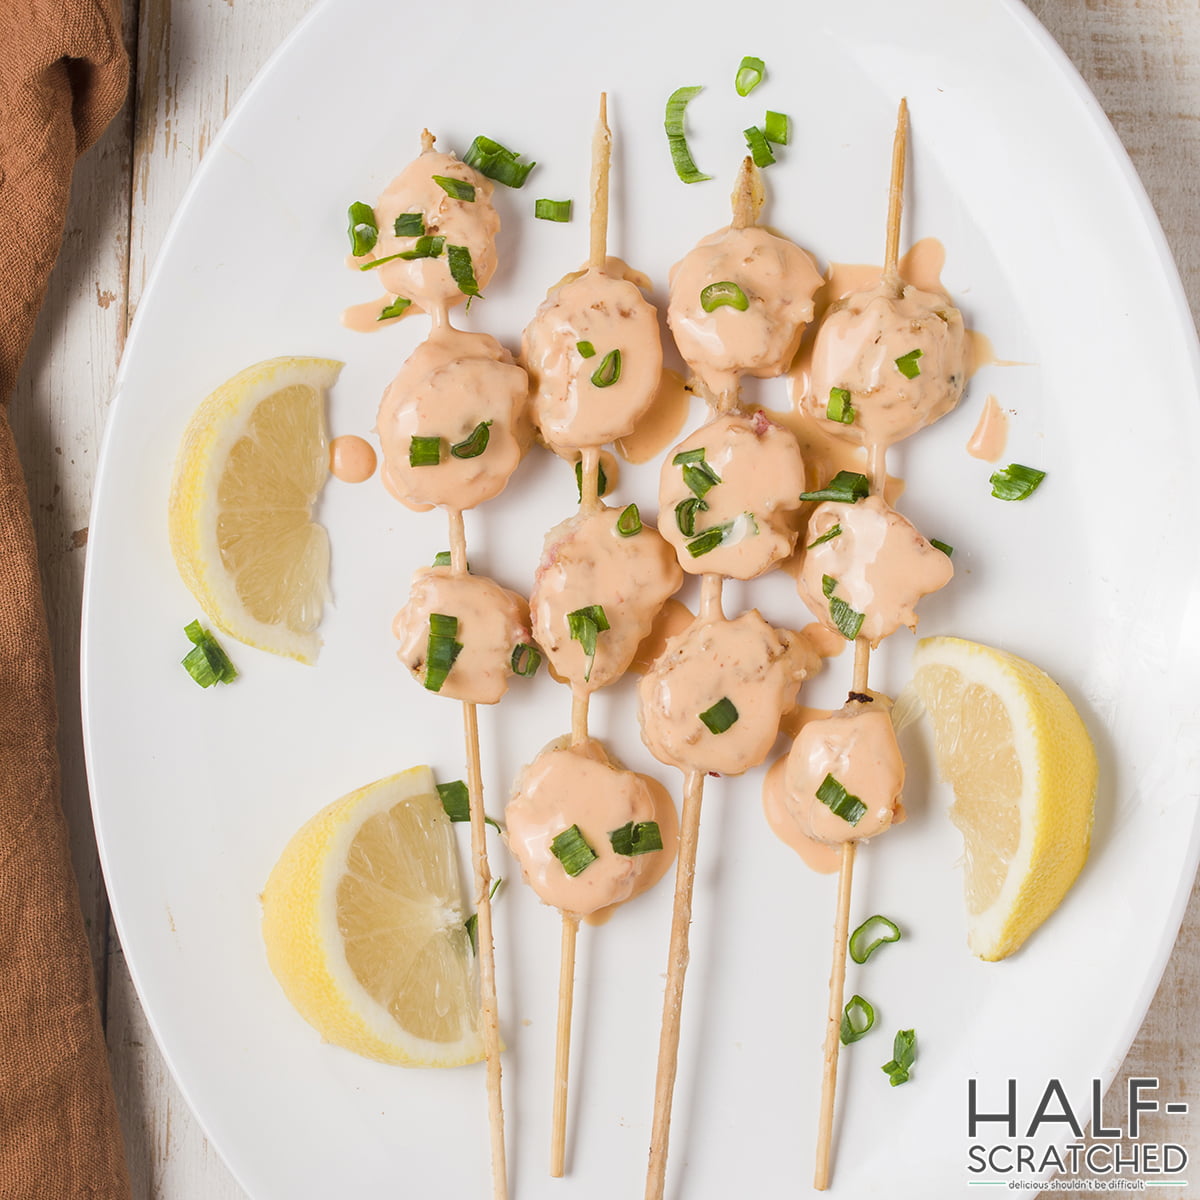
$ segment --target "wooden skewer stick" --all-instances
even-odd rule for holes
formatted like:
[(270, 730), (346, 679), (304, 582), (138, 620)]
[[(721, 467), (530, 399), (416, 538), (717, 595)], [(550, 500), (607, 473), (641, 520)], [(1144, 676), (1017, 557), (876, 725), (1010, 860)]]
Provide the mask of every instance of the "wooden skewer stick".
[(898, 271), (900, 230), (906, 169), (908, 130), (908, 112), (906, 99), (902, 98), (899, 104), (894, 139), (890, 184), (883, 278), (899, 290), (902, 286)]
[(609, 181), (611, 158), (611, 135), (606, 116), (606, 93), (601, 93), (598, 120), (592, 143), (590, 242), (589, 268), (601, 269), (605, 266), (607, 254), (607, 237), (609, 202)]
[[(685, 774), (677, 856), (676, 881), (659, 1051), (645, 1196), (646, 1200), (663, 1200), (674, 1088), (677, 1073), (682, 1004), (685, 978), (690, 959), (689, 938), (698, 838), (705, 772), (692, 769)], [(707, 574), (702, 577), (701, 605), (697, 620), (719, 619), (721, 615), (722, 576)]]
[[(477, 919), (477, 958), (479, 966), (482, 1028), (487, 1072), (487, 1089), (491, 1144), (491, 1158), (494, 1200), (507, 1200), (508, 1193), (502, 1086), (501, 1049), (496, 985), (491, 902), (491, 878), (487, 852), (480, 750), (476, 703), (463, 701), (463, 708), (471, 837), (471, 855), (474, 867)], [(463, 516), (461, 510), (448, 511), (452, 570), (466, 573), (467, 558)]]
[(553, 1102), (552, 1137), (550, 1175), (556, 1179), (564, 1176), (567, 1110), (576, 946), (579, 918), (576, 914), (563, 911), (562, 916), (558, 1018), (556, 1042), (555, 1081)]
[(746, 156), (740, 167), (731, 196), (732, 219), (731, 224), (734, 229), (743, 229), (756, 225), (765, 202), (765, 191), (760, 170), (751, 156)]

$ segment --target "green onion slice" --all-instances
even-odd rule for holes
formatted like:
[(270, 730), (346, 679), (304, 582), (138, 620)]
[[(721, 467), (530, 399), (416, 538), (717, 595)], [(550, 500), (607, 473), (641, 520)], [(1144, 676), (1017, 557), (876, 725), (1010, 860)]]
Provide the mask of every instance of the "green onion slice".
[[(864, 964), (875, 950), (883, 944), (894, 943), (901, 939), (902, 934), (898, 926), (888, 918), (876, 913), (870, 917), (852, 932), (849, 938), (849, 955), (856, 964)], [(879, 929), (884, 930), (882, 934), (876, 934)]]
[(478, 134), (471, 143), (463, 160), (486, 177), (512, 188), (522, 187), (536, 163), (519, 163), (521, 156), (489, 137)]
[(590, 605), (569, 613), (567, 617), (569, 635), (574, 640), (578, 640), (584, 653), (588, 660), (588, 664), (584, 679), (588, 682), (594, 663), (598, 634), (610, 629), (610, 624), (601, 605)]
[(631, 503), (621, 512), (616, 523), (616, 528), (619, 535), (623, 537), (631, 537), (640, 533), (643, 527), (637, 503)]
[(712, 551), (725, 542), (731, 532), (743, 516), (748, 520), (753, 534), (759, 533), (757, 524), (751, 513), (744, 513), (739, 517), (705, 531), (687, 543), (688, 552), (694, 558), (699, 557)]
[(476, 198), (476, 187), (468, 181), (442, 175), (434, 174), (432, 178), (449, 196), (460, 201), (469, 202), (474, 202)]
[(831, 481), (821, 490), (801, 493), (800, 499), (806, 501), (835, 501), (853, 503), (868, 496), (870, 492), (870, 485), (865, 474), (845, 471), (839, 471)]
[(762, 127), (764, 135), (769, 142), (778, 145), (788, 145), (790, 136), (790, 120), (787, 115), (767, 109)]
[(478, 423), (469, 436), (461, 442), (451, 445), (450, 453), (453, 457), (461, 459), (468, 459), (476, 457), (483, 453), (489, 444), (490, 436), (489, 428), (492, 422), (489, 420)]
[(377, 318), (378, 321), (402, 316), (411, 305), (413, 301), (401, 296), (396, 296), (394, 300), (383, 308)]
[(920, 368), (917, 360), (923, 357), (923, 351), (917, 347), (902, 356), (895, 359), (895, 364), (900, 373), (910, 380), (915, 378), (921, 374)]
[(1014, 463), (991, 475), (992, 496), (1007, 501), (1017, 501), (1026, 499), (1035, 491), (1045, 477), (1046, 472), (1020, 464)]
[(590, 378), (593, 385), (599, 388), (605, 388), (614, 384), (620, 379), (622, 366), (622, 355), (620, 349), (612, 349), (604, 356), (599, 367), (593, 372)]
[(224, 650), (210, 631), (204, 629), (198, 619), (189, 623), (184, 630), (185, 634), (192, 643), (192, 647), (181, 661), (183, 665), (195, 682), (205, 688), (221, 683), (227, 684), (238, 678), (238, 672)]
[(616, 853), (631, 857), (663, 849), (663, 845), (660, 828), (656, 821), (640, 822), (632, 821), (609, 834), (610, 843)]
[[(454, 823), (470, 822), (470, 808), (469, 791), (465, 781), (456, 780), (448, 783), (435, 785), (444, 810), (449, 820)], [(485, 823), (499, 830), (500, 826), (494, 819), (484, 814)]]
[(833, 387), (830, 391), (826, 415), (828, 419), (845, 424), (849, 424), (853, 422), (855, 414), (851, 399), (851, 392), (845, 388)]
[(424, 685), (427, 690), (439, 692), (444, 684), (446, 678), (463, 647), (456, 639), (458, 621), (456, 617), (434, 613), (429, 617), (430, 631), (427, 646), (426, 668)]
[(452, 565), (451, 558), (451, 552), (448, 550), (440, 551), (436, 554), (432, 565), (436, 567), (449, 567)]
[(753, 89), (759, 85), (764, 77), (765, 65), (761, 58), (750, 56), (744, 56), (741, 62), (735, 78), (735, 88), (739, 96), (746, 97)]
[(702, 499), (712, 487), (721, 483), (721, 479), (707, 463), (695, 464), (688, 464), (683, 466), (682, 473), (684, 482), (696, 497)]
[(678, 529), (685, 538), (691, 538), (697, 536), (695, 528), (697, 517), (700, 512), (707, 511), (709, 507), (705, 501), (695, 496), (692, 496), (678, 503), (675, 509), (675, 516)]
[(810, 549), (830, 541), (837, 537), (843, 532), (839, 522), (829, 529), (826, 533), (815, 539), (812, 543), (808, 544), (807, 548)]
[(815, 794), (817, 799), (828, 807), (836, 815), (847, 821), (851, 826), (856, 826), (867, 810), (867, 806), (857, 797), (849, 793), (831, 774), (827, 774), (821, 785), (817, 789)]
[(737, 283), (730, 281), (720, 281), (708, 285), (700, 292), (700, 302), (704, 312), (711, 313), (720, 307), (727, 306), (743, 312), (747, 310), (749, 302), (744, 292)]
[(576, 347), (581, 356), (585, 358), (590, 358), (595, 356), (596, 352), (594, 345), (590, 341), (582, 340), (576, 343)]
[(426, 233), (423, 213), (418, 212), (400, 213), (394, 220), (394, 232), (396, 236), (403, 236), (420, 237)]
[(374, 248), (378, 239), (378, 228), (373, 208), (362, 202), (353, 202), (348, 209), (348, 235), (350, 239), (352, 254), (357, 257), (364, 255)]
[(844, 1006), (841, 1022), (840, 1037), (842, 1045), (848, 1045), (861, 1039), (875, 1024), (875, 1013), (872, 1005), (862, 997), (856, 994)]
[[(464, 927), (469, 937), (473, 954), (478, 952), (477, 939), (478, 913), (472, 913), (464, 920)], [(493, 883), (489, 893), (489, 900), (494, 898), (503, 881), (503, 877), (497, 877)]]
[(738, 711), (732, 702), (727, 697), (723, 697), (710, 708), (699, 714), (699, 718), (712, 734), (720, 734), (726, 731), (736, 723), (739, 717)]
[(440, 236), (423, 236), (418, 237), (412, 249), (377, 259), (360, 267), (362, 271), (372, 270), (388, 262), (398, 259), (409, 261), (420, 259), (438, 257), (442, 254), (444, 245), (444, 238)]
[[(601, 460), (597, 465), (597, 496), (602, 497), (608, 493), (608, 479)], [(578, 499), (582, 502), (582, 460), (575, 462), (575, 475), (577, 486)]]
[(472, 298), (481, 296), (475, 276), (470, 251), (466, 246), (449, 245), (447, 249), (449, 268), (453, 279), (462, 294)]
[(776, 162), (776, 158), (767, 139), (762, 130), (753, 126), (743, 130), (745, 140), (756, 166), (763, 168)]
[(712, 176), (702, 173), (696, 166), (687, 143), (684, 127), (684, 116), (687, 105), (693, 97), (703, 90), (702, 85), (677, 88), (667, 100), (664, 124), (673, 164), (678, 177), (685, 183), (693, 183), (711, 179)]
[(513, 649), (510, 661), (511, 670), (516, 675), (523, 677), (530, 677), (537, 673), (542, 661), (542, 656), (535, 646), (525, 643), (518, 643)]
[(950, 557), (953, 555), (954, 547), (937, 539), (930, 539), (930, 544), (935, 548)]
[(569, 222), (571, 218), (572, 203), (571, 199), (563, 200), (543, 199), (535, 199), (535, 218), (558, 222)]
[(554, 837), (551, 843), (551, 851), (560, 862), (567, 874), (573, 877), (577, 876), (598, 857), (594, 851), (584, 838), (578, 826), (574, 824)]
[(894, 1038), (893, 1058), (881, 1068), (889, 1077), (891, 1086), (896, 1086), (909, 1081), (909, 1071), (915, 1061), (916, 1049), (915, 1031), (911, 1029), (898, 1031)]
[(672, 460), (673, 465), (680, 466), (691, 463), (701, 463), (705, 461), (705, 448), (701, 447), (685, 451), (675, 454)]
[(833, 592), (837, 585), (837, 579), (828, 575), (823, 575), (822, 580), (823, 591), (829, 603), (830, 616), (835, 626), (848, 641), (856, 640), (866, 615), (855, 610), (845, 601), (839, 597), (834, 596)]
[(409, 462), (412, 467), (438, 465), (441, 460), (441, 447), (442, 439), (439, 437), (413, 436), (410, 442)]

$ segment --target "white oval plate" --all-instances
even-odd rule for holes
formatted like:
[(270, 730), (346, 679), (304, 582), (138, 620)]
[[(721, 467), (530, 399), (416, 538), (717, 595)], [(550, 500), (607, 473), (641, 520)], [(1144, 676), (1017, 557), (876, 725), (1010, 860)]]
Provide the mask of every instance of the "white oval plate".
[[(912, 167), (904, 243), (934, 235), (946, 245), (945, 283), (1009, 365), (982, 369), (960, 410), (894, 452), (889, 464), (909, 482), (900, 506), (928, 533), (956, 546), (954, 585), (925, 604), (921, 630), (969, 636), (1029, 656), (1061, 681), (1090, 724), (1103, 766), (1094, 849), (1081, 879), (1050, 922), (1014, 960), (983, 965), (965, 950), (958, 839), (914, 741), (906, 824), (859, 855), (853, 923), (878, 910), (902, 922), (907, 936), (847, 979), (876, 1004), (880, 1028), (843, 1054), (834, 1186), (841, 1197), (951, 1195), (982, 1176), (968, 1173), (967, 1079), (993, 1109), (1014, 1076), (1029, 1106), (1053, 1076), (1079, 1106), (1118, 1066), (1157, 986), (1196, 864), (1197, 655), (1194, 448), (1199, 443), (1195, 336), (1157, 224), (1117, 139), (1065, 59), (1024, 10), (1006, 0), (773, 4), (613, 1), (604, 6), (468, 0), (454, 8), (329, 0), (298, 29), (246, 96), (207, 156), (164, 249), (130, 337), (103, 453), (89, 544), (83, 655), (87, 746), (101, 853), (123, 944), (156, 1035), (204, 1126), (254, 1200), (341, 1196), (481, 1196), (489, 1188), (483, 1067), (441, 1072), (393, 1070), (322, 1044), (287, 1004), (264, 962), (257, 895), (281, 847), (308, 816), (351, 788), (423, 760), (448, 779), (463, 774), (459, 707), (426, 696), (396, 663), (390, 625), (413, 570), (446, 544), (443, 518), (404, 511), (378, 485), (328, 485), (320, 512), (332, 535), (334, 597), (315, 669), (229, 645), (243, 676), (233, 688), (200, 691), (177, 665), (196, 606), (174, 571), (164, 520), (172, 458), (191, 411), (214, 386), (253, 361), (291, 352), (346, 360), (329, 412), (333, 433), (369, 433), (381, 389), (427, 328), (423, 317), (369, 337), (339, 327), (341, 308), (374, 297), (369, 278), (344, 270), (346, 204), (374, 197), (416, 152), (422, 125), (460, 152), (481, 131), (540, 161), (524, 191), (500, 193), (502, 271), (465, 321), (513, 345), (547, 286), (586, 257), (587, 150), (599, 90), (608, 89), (616, 144), (611, 249), (653, 276), (662, 302), (667, 267), (724, 220), (743, 129), (770, 107), (793, 116), (794, 138), (769, 173), (768, 220), (826, 261), (879, 261), (895, 102), (905, 94), (912, 108)], [(812, 1169), (834, 882), (809, 873), (765, 828), (758, 772), (710, 783), (706, 799), (669, 1173), (671, 1194), (697, 1200), (804, 1192)], [(517, 1197), (642, 1194), (671, 900), (669, 883), (581, 936), (567, 1181), (546, 1177), (558, 946), (557, 917), (516, 884), (496, 902), (512, 1190)], [(574, 509), (568, 471), (536, 452), (500, 499), (466, 518), (472, 564), (512, 586), (528, 587), (546, 526)], [(488, 806), (498, 812), (517, 768), (569, 724), (569, 695), (543, 673), (482, 717)], [(1046, 468), (1048, 479), (1028, 504), (1001, 504), (964, 446), (989, 392), (1014, 413), (1007, 459)], [(680, 84), (707, 85), (688, 111), (694, 154), (716, 181), (688, 188), (674, 178), (661, 126), (665, 96)], [(679, 785), (639, 744), (630, 680), (597, 700), (592, 725), (632, 765)], [(727, 592), (784, 625), (806, 620), (786, 576)], [(899, 1027), (916, 1028), (920, 1055), (910, 1084), (893, 1090), (880, 1071)], [(894, 636), (873, 661), (873, 683), (894, 692), (907, 680), (911, 637)], [(624, 471), (618, 495), (654, 511), (657, 465)], [(765, 57), (769, 79), (746, 100), (731, 85), (742, 54)], [(848, 658), (833, 659), (807, 702), (835, 704), (850, 675)], [(570, 225), (532, 220), (536, 196), (575, 198)], [(761, 403), (785, 406), (778, 380), (758, 389)], [(494, 870), (515, 876), (498, 842)]]

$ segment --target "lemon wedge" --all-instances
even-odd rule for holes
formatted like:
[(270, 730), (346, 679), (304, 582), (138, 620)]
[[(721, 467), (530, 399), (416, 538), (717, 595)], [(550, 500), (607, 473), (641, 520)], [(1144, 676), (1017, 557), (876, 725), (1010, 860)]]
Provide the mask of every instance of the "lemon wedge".
[(963, 835), (969, 948), (982, 959), (993, 961), (1012, 955), (1058, 906), (1084, 865), (1090, 844), (1098, 770), (1094, 747), (1082, 720), (1061, 688), (1038, 667), (1009, 653), (958, 638), (937, 637), (920, 640), (913, 661), (913, 685), (932, 722), (938, 772), (955, 790), (950, 816)]
[(311, 520), (311, 509), (328, 475), (328, 442), (324, 417), (325, 393), (340, 373), (342, 363), (316, 358), (282, 357), (259, 363), (230, 378), (200, 405), (185, 432), (176, 462), (169, 506), (170, 544), (181, 576), (212, 623), (246, 644), (307, 663), (315, 661), (321, 642), (316, 632), (328, 594), (329, 542), (325, 529)]
[(273, 870), (262, 895), (264, 936), (269, 964), (292, 1004), (325, 1040), (369, 1058), (398, 1065), (449, 1067), (480, 1060), (485, 1055), (480, 1031), (479, 992), (470, 938), (464, 924), (455, 840), (428, 767), (416, 767), (353, 791), (322, 810), (294, 835)]

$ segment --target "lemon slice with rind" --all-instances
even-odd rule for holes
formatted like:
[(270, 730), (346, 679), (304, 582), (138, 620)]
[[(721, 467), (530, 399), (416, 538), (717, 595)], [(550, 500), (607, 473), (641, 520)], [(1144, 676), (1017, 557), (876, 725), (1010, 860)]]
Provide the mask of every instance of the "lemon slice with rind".
[(937, 767), (956, 795), (949, 814), (963, 836), (969, 948), (980, 958), (995, 961), (1013, 954), (1058, 906), (1084, 865), (1090, 844), (1098, 770), (1094, 748), (1081, 718), (1061, 688), (1037, 666), (1004, 651), (952, 637), (922, 638), (913, 657), (914, 687), (932, 721)]
[(293, 836), (272, 872), (263, 893), (263, 934), (270, 966), (295, 1008), (327, 1041), (373, 1059), (399, 1065), (449, 1067), (480, 1060), (484, 1054), (480, 1025), (478, 984), (470, 938), (464, 924), (455, 840), (428, 767), (417, 767), (356, 790), (323, 809)]
[(256, 364), (232, 377), (199, 406), (185, 432), (176, 462), (169, 507), (170, 544), (181, 576), (212, 623), (246, 644), (307, 663), (315, 661), (321, 643), (317, 630), (328, 595), (329, 541), (325, 529), (312, 520), (312, 507), (328, 475), (328, 441), (324, 416), (325, 394), (339, 374), (342, 363), (318, 358), (282, 357)]

